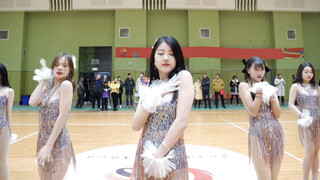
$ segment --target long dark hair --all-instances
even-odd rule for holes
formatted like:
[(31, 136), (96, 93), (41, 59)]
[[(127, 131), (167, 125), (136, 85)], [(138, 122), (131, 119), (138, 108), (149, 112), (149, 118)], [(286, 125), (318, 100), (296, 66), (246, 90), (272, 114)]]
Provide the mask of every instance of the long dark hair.
[(73, 56), (69, 54), (64, 52), (62, 52), (56, 56), (53, 60), (51, 67), (53, 70), (55, 66), (62, 57), (65, 57), (65, 59), (67, 63), (70, 70), (69, 74), (66, 79), (67, 80), (71, 82), (73, 87), (73, 91), (77, 90), (76, 89), (76, 84), (73, 79), (74, 75), (74, 67), (72, 57)]
[(302, 73), (304, 68), (306, 67), (310, 67), (311, 68), (313, 73), (313, 77), (310, 81), (311, 86), (314, 88), (317, 86), (316, 81), (315, 75), (316, 77), (316, 75), (313, 67), (311, 63), (304, 62), (300, 64), (297, 71), (294, 81), (294, 83), (297, 83), (303, 86), (304, 86), (303, 83)]
[(176, 74), (177, 74), (181, 71), (186, 69), (185, 66), (184, 62), (184, 58), (180, 45), (176, 39), (171, 36), (163, 36), (159, 38), (158, 38), (154, 45), (153, 46), (150, 58), (148, 69), (147, 73), (150, 78), (150, 82), (149, 86), (152, 82), (152, 80), (160, 79), (158, 71), (155, 65), (154, 66), (155, 60), (155, 53), (160, 44), (164, 42), (168, 44), (171, 48), (173, 52), (174, 56), (176, 60), (176, 67), (170, 73), (168, 78), (170, 79), (172, 77)]
[[(244, 62), (245, 66), (245, 67), (242, 72), (245, 74), (245, 82), (249, 83), (250, 84), (252, 83), (251, 80), (250, 74), (248, 73), (248, 69), (250, 69), (253, 64), (255, 68), (260, 68), (265, 69), (265, 73), (263, 79), (260, 81), (265, 81), (266, 77), (266, 73), (270, 70), (269, 69), (266, 65), (264, 61), (259, 57), (256, 56), (251, 58), (246, 62)], [(243, 61), (245, 61), (244, 59)]]
[[(168, 44), (171, 48), (176, 61), (176, 67), (170, 72), (168, 77), (169, 79), (173, 77), (174, 75), (179, 73), (180, 71), (185, 70), (184, 57), (182, 52), (181, 47), (177, 40), (171, 36), (163, 36), (159, 38), (158, 38), (152, 48), (152, 50), (148, 67), (147, 73), (146, 73), (150, 78), (149, 86), (151, 85), (153, 80), (155, 80), (160, 79), (158, 70), (157, 69), (155, 65), (155, 58), (154, 58), (156, 51), (160, 44), (164, 42)], [(177, 91), (174, 92), (173, 100), (175, 100), (177, 97)]]
[(3, 86), (11, 88), (8, 78), (8, 75), (6, 67), (1, 63), (0, 64), (0, 74), (1, 82), (1, 86)]

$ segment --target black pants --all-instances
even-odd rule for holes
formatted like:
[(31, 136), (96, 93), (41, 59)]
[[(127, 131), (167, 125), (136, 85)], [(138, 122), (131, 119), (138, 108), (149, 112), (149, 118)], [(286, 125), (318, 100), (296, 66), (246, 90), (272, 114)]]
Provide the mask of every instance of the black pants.
[(231, 95), (230, 103), (232, 106), (233, 97), (235, 96), (237, 101), (237, 105), (239, 105), (239, 100), (238, 95)]
[(113, 108), (115, 112), (117, 110), (118, 100), (118, 94), (116, 93), (111, 93), (113, 104)]
[(281, 99), (281, 105), (284, 105), (284, 96), (278, 96), (279, 103), (280, 101), (280, 97)]
[(97, 104), (98, 110), (100, 108), (100, 104), (101, 98), (102, 95), (99, 93), (93, 92), (92, 95), (92, 109), (96, 108), (95, 107), (95, 103), (97, 100)]
[(118, 96), (118, 101), (119, 105), (122, 105), (122, 93), (119, 93)]
[(133, 97), (131, 96), (133, 96), (131, 93), (130, 95), (126, 95), (126, 105), (129, 106), (129, 98), (130, 100), (130, 106), (134, 105), (133, 104)]
[(108, 108), (108, 99), (110, 98), (102, 98), (102, 110), (107, 110)]
[(84, 93), (82, 94), (78, 94), (78, 98), (76, 106), (76, 108), (82, 108), (83, 107), (84, 99)]
[(217, 109), (218, 107), (219, 102), (218, 98), (219, 100), (218, 96), (220, 95), (221, 103), (222, 101), (222, 105), (225, 109), (225, 103), (223, 95), (220, 94), (220, 92), (215, 92), (215, 104)]
[(200, 98), (199, 100), (195, 100), (194, 107), (195, 109), (198, 101), (199, 103), (198, 104), (198, 108), (200, 108), (201, 102)]
[(211, 108), (211, 105), (210, 94), (209, 90), (203, 90), (203, 95), (205, 106), (206, 109), (207, 107), (207, 100), (208, 102), (209, 108)]

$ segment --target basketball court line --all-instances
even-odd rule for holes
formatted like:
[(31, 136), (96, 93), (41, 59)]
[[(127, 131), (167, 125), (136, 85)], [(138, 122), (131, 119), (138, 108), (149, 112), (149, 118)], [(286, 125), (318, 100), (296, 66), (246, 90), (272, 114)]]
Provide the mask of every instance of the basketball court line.
[[(218, 116), (219, 118), (225, 121), (241, 130), (247, 133), (248, 135), (248, 131), (245, 129), (230, 121), (221, 116)], [(303, 162), (304, 161), (300, 158), (287, 151), (284, 151), (284, 153), (293, 158), (299, 161), (299, 162)], [(320, 172), (320, 169), (318, 169), (318, 172)]]
[(25, 139), (34, 135), (38, 133), (38, 131), (37, 131), (35, 132), (34, 132), (28, 135), (14, 141), (10, 143), (10, 145), (14, 144)]

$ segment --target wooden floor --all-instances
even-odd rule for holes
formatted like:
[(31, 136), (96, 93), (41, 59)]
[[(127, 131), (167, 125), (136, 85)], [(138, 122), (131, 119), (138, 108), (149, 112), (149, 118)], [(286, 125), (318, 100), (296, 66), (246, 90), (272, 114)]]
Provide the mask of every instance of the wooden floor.
[[(131, 122), (134, 111), (129, 111), (105, 112), (73, 111), (68, 126), (74, 148), (76, 154), (94, 149), (111, 146), (129, 144), (134, 144), (138, 142), (139, 132), (131, 131)], [(186, 144), (204, 145), (221, 148), (247, 155), (248, 155), (247, 131), (249, 127), (248, 120), (248, 116), (244, 109), (236, 110), (227, 110), (192, 111), (188, 127), (185, 132), (185, 138)], [(19, 135), (18, 140), (10, 146), (9, 160), (10, 176), (10, 180), (35, 180), (39, 179), (35, 160), (38, 125), (38, 112), (34, 111), (13, 111), (13, 117), (12, 132)], [(304, 151), (299, 141), (296, 117), (289, 109), (283, 109), (280, 120), (286, 136), (286, 143), (284, 159), (282, 165), (279, 180), (302, 180), (302, 160), (304, 156)]]

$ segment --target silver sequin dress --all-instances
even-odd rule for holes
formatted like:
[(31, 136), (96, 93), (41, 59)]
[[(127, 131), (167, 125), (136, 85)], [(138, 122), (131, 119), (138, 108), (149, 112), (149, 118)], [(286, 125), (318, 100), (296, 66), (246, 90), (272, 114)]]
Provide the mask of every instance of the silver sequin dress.
[[(45, 163), (44, 168), (39, 165), (39, 168), (42, 168), (46, 175), (46, 180), (52, 180), (52, 174), (56, 173), (57, 170), (61, 164), (68, 162), (72, 159), (73, 166), (75, 163), (75, 157), (71, 141), (66, 125), (62, 129), (52, 149), (51, 155), (53, 161)], [(44, 95), (44, 99), (48, 99), (44, 103), (40, 105), (40, 122), (38, 138), (37, 147), (37, 151), (38, 153), (41, 149), (47, 142), (52, 132), (55, 123), (59, 115), (59, 99), (56, 99), (51, 102), (48, 102), (52, 95), (59, 87), (50, 94), (49, 92), (50, 90), (46, 91)]]
[(1, 95), (0, 98), (0, 137), (1, 135), (1, 134), (3, 130), (4, 129), (8, 129), (10, 133), (11, 131), (10, 126), (7, 120), (5, 115), (6, 111), (7, 97), (3, 95)]
[[(281, 125), (277, 119), (272, 114), (270, 105), (263, 102), (260, 104), (260, 109), (257, 117), (252, 117), (254, 116), (249, 115), (250, 126), (249, 131), (249, 156), (251, 159), (251, 152), (254, 147), (258, 149), (259, 158), (262, 158), (266, 164), (267, 164), (271, 167), (276, 163), (278, 163), (282, 161), (284, 150), (284, 144), (285, 140), (283, 130)], [(255, 140), (255, 143), (251, 142), (251, 140)]]
[[(161, 143), (164, 139), (174, 121), (176, 117), (176, 113), (177, 101), (169, 101), (159, 106), (158, 105), (156, 112), (150, 115), (144, 127), (142, 137), (139, 142), (136, 154), (134, 166), (133, 171), (134, 175), (133, 176), (135, 180), (156, 180), (156, 178), (150, 177), (144, 173), (143, 160), (141, 156), (143, 152), (143, 146), (146, 141), (150, 141), (157, 147), (159, 147)], [(188, 179), (188, 166), (186, 153), (183, 136), (181, 137), (172, 148), (174, 151), (174, 158), (170, 160), (176, 165), (176, 169), (169, 174), (165, 179), (172, 180), (184, 180)]]
[(314, 143), (320, 139), (320, 114), (319, 99), (319, 95), (316, 89), (309, 86), (304, 87), (300, 86), (298, 92), (297, 97), (297, 101), (299, 106), (301, 110), (305, 109), (309, 110), (310, 114), (310, 116), (314, 118), (312, 124), (308, 127), (303, 127), (299, 126), (299, 134), (301, 142), (302, 145), (303, 143), (302, 139), (305, 138), (304, 135), (307, 135), (306, 139), (310, 142)]

